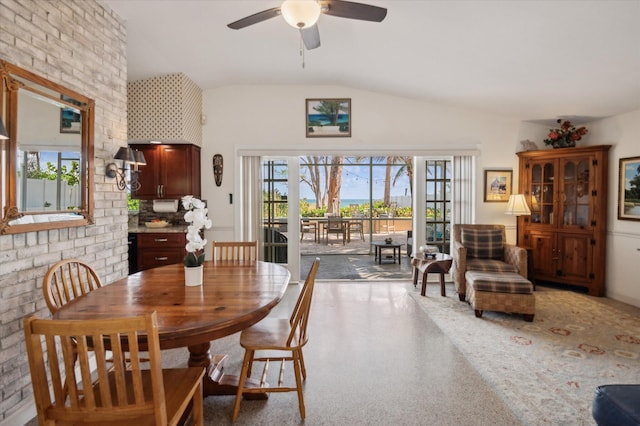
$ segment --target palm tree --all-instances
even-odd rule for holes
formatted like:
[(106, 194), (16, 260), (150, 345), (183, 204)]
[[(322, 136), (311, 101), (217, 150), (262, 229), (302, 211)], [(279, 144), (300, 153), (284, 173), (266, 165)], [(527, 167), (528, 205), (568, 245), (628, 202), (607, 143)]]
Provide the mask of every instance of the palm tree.
[(327, 191), (328, 204), (327, 205), (327, 212), (333, 214), (338, 214), (340, 211), (340, 195), (342, 179), (342, 173), (344, 158), (343, 156), (334, 156), (331, 162)]
[[(390, 196), (391, 186), (396, 184), (401, 177), (406, 174), (408, 176), (409, 180), (410, 195), (412, 196), (413, 161), (412, 157), (399, 157), (392, 156), (388, 157), (377, 157), (378, 160), (382, 159), (386, 160), (385, 182), (383, 202), (385, 206), (390, 206), (391, 204)], [(393, 166), (399, 164), (403, 164), (397, 171), (392, 180), (391, 177), (391, 171)]]
[(325, 101), (320, 101), (319, 105), (312, 108), (320, 114), (324, 115), (331, 123), (331, 125), (336, 126), (338, 125), (339, 114), (342, 112), (348, 112), (347, 104), (343, 101), (331, 101), (323, 100)]
[[(310, 156), (301, 158), (302, 165), (309, 171), (309, 176), (301, 174), (300, 180), (308, 185), (316, 198), (316, 209), (326, 208), (328, 213), (338, 213), (340, 206), (340, 194), (342, 179), (342, 173), (344, 158), (343, 156)], [(321, 181), (324, 176), (324, 182)], [(320, 172), (324, 169), (324, 173)]]
[[(324, 208), (327, 194), (323, 193), (321, 178), (324, 174), (325, 179), (324, 188), (327, 188), (327, 175), (326, 171), (327, 163), (327, 157), (321, 156), (308, 156), (306, 157), (301, 157), (301, 161), (304, 168), (305, 166), (309, 172), (309, 176), (302, 173), (300, 178), (301, 182), (307, 183), (314, 194), (316, 202), (316, 209)], [(321, 174), (321, 168), (325, 168), (325, 173)]]

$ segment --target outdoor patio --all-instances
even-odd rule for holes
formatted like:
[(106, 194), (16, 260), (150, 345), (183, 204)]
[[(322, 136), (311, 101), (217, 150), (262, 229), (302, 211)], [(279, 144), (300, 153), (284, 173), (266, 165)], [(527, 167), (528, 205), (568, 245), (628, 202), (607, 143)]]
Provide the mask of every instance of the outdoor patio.
[[(372, 280), (391, 279), (412, 279), (412, 270), (407, 252), (407, 231), (396, 231), (371, 234), (364, 233), (364, 242), (358, 235), (351, 235), (351, 240), (342, 245), (342, 238), (335, 235), (330, 235), (328, 244), (322, 236), (315, 242), (313, 233), (305, 233), (300, 245), (301, 255), (301, 271), (303, 275), (308, 271), (315, 257), (319, 257), (321, 261), (316, 279)], [(370, 242), (382, 242), (388, 237), (392, 238), (394, 243), (403, 244), (400, 251), (401, 263), (392, 263), (390, 259), (381, 264), (377, 264), (374, 260), (373, 248)], [(386, 250), (383, 255), (387, 254)]]
[(364, 237), (364, 242), (361, 238), (359, 234), (351, 235), (350, 241), (346, 241), (343, 245), (341, 236), (335, 235), (329, 235), (328, 243), (321, 234), (317, 242), (314, 238), (313, 233), (305, 233), (300, 244), (300, 250), (302, 255), (326, 254), (359, 254), (366, 255), (370, 254), (373, 260), (373, 248), (370, 241), (377, 242), (381, 242), (390, 237), (394, 243), (403, 244), (402, 249), (402, 254), (406, 256), (407, 245), (407, 231), (396, 231), (387, 233), (386, 232), (373, 234), (363, 233)]

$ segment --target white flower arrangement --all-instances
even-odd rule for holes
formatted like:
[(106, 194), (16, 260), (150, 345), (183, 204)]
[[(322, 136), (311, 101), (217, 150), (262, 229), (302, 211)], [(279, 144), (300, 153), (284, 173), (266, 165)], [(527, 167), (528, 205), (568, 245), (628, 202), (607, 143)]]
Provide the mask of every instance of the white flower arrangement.
[(206, 239), (202, 238), (201, 233), (201, 229), (209, 229), (212, 225), (212, 221), (207, 217), (208, 210), (204, 202), (190, 195), (182, 197), (182, 205), (187, 211), (184, 216), (184, 220), (189, 223), (186, 236), (187, 240), (186, 248), (187, 254), (184, 258), (183, 262), (186, 267), (196, 267), (202, 265), (205, 257), (204, 250), (207, 243)]

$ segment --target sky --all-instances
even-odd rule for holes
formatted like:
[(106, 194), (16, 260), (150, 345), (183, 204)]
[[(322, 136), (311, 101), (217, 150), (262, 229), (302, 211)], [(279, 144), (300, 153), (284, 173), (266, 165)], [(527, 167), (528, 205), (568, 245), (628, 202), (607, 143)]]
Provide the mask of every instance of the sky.
[[(341, 192), (341, 199), (367, 199), (369, 195), (369, 166), (355, 165), (350, 165), (346, 164), (343, 168)], [(384, 191), (385, 166), (379, 166), (373, 165), (373, 196), (374, 200), (382, 200)], [(408, 178), (405, 174), (395, 185), (391, 187), (391, 196), (397, 196), (410, 195)], [(306, 183), (300, 183), (300, 198), (313, 200), (315, 197), (310, 188)], [(301, 174), (306, 173), (306, 168), (301, 167)], [(397, 169), (392, 170), (392, 179)]]

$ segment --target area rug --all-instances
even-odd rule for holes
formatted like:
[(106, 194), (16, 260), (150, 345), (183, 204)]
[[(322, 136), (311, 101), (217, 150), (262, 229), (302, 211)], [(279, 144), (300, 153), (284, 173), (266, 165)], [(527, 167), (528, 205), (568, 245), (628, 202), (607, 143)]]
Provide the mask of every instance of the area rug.
[[(420, 296), (418, 289), (410, 294), (480, 373), (521, 420), (526, 425), (592, 425), (591, 404), (595, 387), (602, 384), (619, 383), (640, 383), (640, 309), (570, 291), (538, 287), (536, 293), (536, 315), (533, 323), (525, 322), (521, 316), (485, 311), (482, 318), (476, 318), (470, 306), (465, 302), (460, 302), (449, 285), (447, 298), (439, 296), (439, 285), (428, 285), (427, 297)], [(470, 416), (479, 407), (468, 407)]]
[(412, 268), (408, 257), (402, 255), (400, 264), (386, 261), (382, 264), (377, 264), (374, 260), (374, 255), (348, 254), (320, 254), (311, 256), (305, 255), (301, 256), (301, 271), (308, 271), (315, 258), (320, 257), (322, 268), (319, 268), (316, 279), (321, 280), (410, 280), (412, 277)]

